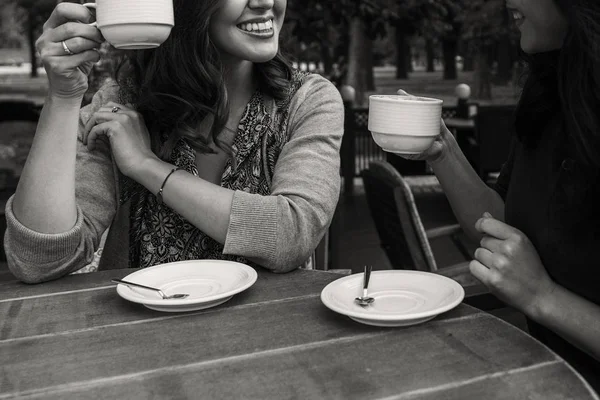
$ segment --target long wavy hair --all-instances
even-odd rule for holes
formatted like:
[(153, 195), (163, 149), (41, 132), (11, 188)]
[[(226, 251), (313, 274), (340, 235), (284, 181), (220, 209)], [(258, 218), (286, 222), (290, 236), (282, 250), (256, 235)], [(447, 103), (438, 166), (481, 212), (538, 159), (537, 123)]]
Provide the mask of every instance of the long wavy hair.
[(521, 139), (531, 145), (535, 145), (541, 133), (542, 128), (557, 112), (563, 117), (565, 126), (574, 142), (579, 162), (600, 170), (600, 2), (595, 0), (553, 0), (568, 21), (569, 26), (567, 34), (561, 49), (545, 53), (523, 56), (528, 65), (527, 76), (516, 114), (516, 132)]
[[(225, 127), (229, 114), (228, 95), (223, 76), (223, 67), (218, 51), (209, 35), (210, 19), (219, 6), (220, 0), (174, 0), (175, 25), (169, 37), (160, 47), (148, 50), (121, 51), (115, 77), (127, 99), (131, 99), (137, 110), (144, 118), (150, 132), (153, 151), (162, 159), (168, 159), (177, 141), (183, 137), (195, 150), (205, 153), (214, 153), (209, 146), (212, 141), (229, 154), (232, 150), (219, 140), (219, 134)], [(259, 90), (278, 100), (283, 99), (287, 94), (293, 72), (290, 64), (279, 51), (271, 61), (254, 65)], [(197, 127), (206, 117), (212, 117), (212, 125), (209, 137), (202, 135)]]

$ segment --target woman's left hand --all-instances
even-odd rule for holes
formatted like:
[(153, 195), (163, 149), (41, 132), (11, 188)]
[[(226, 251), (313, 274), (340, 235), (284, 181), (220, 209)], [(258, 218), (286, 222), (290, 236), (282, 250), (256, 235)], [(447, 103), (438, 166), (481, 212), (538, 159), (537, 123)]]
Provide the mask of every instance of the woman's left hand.
[(520, 310), (530, 317), (536, 314), (545, 297), (549, 295), (554, 289), (555, 285), (543, 265), (536, 249), (524, 233), (513, 227), (493, 218), (489, 213), (484, 213), (483, 217), (476, 222), (475, 228), (484, 235), (480, 243), (480, 247), (475, 252), (475, 258), (470, 264), (470, 272), (488, 287), (492, 293), (508, 304)]
[(109, 102), (98, 111), (94, 113), (86, 125), (83, 135), (83, 143), (88, 146), (89, 151), (93, 150), (100, 135), (104, 135), (109, 139), (113, 156), (118, 167), (123, 174), (133, 178), (146, 161), (157, 157), (152, 151), (149, 133), (143, 118), (140, 114), (130, 107), (113, 102)]

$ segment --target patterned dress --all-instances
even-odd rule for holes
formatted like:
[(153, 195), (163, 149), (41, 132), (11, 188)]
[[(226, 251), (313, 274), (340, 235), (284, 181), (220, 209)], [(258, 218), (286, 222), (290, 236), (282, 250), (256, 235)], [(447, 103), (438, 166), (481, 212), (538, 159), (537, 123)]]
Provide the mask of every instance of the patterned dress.
[[(215, 259), (236, 261), (248, 264), (253, 264), (243, 257), (223, 254), (223, 245), (219, 243), (198, 229), (165, 204), (158, 204), (155, 195), (136, 182), (121, 174), (121, 205), (130, 201), (130, 266), (144, 268), (163, 263), (196, 259)], [(247, 105), (239, 123), (237, 133), (232, 146), (233, 156), (227, 161), (220, 186), (232, 190), (238, 190), (254, 194), (267, 195), (271, 194), (271, 178), (279, 155), (288, 138), (287, 126), (289, 105), (293, 96), (302, 85), (307, 73), (294, 71), (287, 98), (282, 101), (278, 101), (275, 108), (271, 108), (263, 93), (256, 91)], [(195, 152), (184, 139), (179, 139), (170, 157), (170, 162), (191, 174), (199, 176), (195, 161)]]

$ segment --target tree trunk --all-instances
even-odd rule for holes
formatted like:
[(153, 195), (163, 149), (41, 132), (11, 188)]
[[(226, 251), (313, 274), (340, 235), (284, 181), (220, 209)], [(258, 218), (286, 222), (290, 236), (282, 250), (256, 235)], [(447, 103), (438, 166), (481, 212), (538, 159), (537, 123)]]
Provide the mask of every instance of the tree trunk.
[(491, 79), (491, 71), (490, 66), (488, 60), (487, 53), (486, 49), (482, 48), (479, 52), (476, 57), (475, 86), (475, 95), (478, 99), (483, 100), (492, 100)]
[(427, 39), (426, 40), (426, 54), (427, 72), (434, 72), (435, 70), (434, 61), (435, 57), (434, 50), (434, 46), (433, 39), (429, 38)]
[(324, 76), (329, 76), (331, 74), (333, 67), (333, 60), (331, 54), (330, 48), (326, 43), (322, 42), (319, 44), (320, 46), (321, 61), (323, 62), (324, 72)]
[(32, 10), (29, 10), (27, 17), (27, 36), (29, 48), (31, 65), (31, 71), (30, 76), (35, 79), (38, 75), (38, 68), (37, 61), (35, 44), (36, 40), (34, 15)]
[(469, 55), (465, 55), (464, 60), (463, 71), (467, 72), (471, 72), (474, 71), (474, 67), (475, 61), (474, 63), (474, 58), (472, 55), (468, 54)]
[(407, 39), (405, 34), (400, 27), (396, 27), (395, 32), (396, 30), (396, 79), (408, 79), (408, 66), (409, 60), (407, 60)]
[(406, 53), (407, 71), (410, 73), (414, 72), (413, 61), (413, 55), (411, 46), (410, 41), (407, 41), (406, 46)]
[(348, 58), (348, 68), (347, 72), (346, 83), (354, 88), (356, 92), (356, 105), (363, 106), (365, 98), (365, 93), (369, 88), (369, 83), (373, 84), (372, 53), (372, 48), (371, 41), (367, 38), (364, 23), (359, 17), (354, 17), (350, 23), (350, 32)]
[(368, 91), (374, 91), (376, 90), (373, 70), (374, 60), (372, 48), (372, 40), (365, 36), (365, 44), (366, 46), (363, 51), (364, 55), (364, 61), (361, 66), (362, 72), (365, 76), (366, 86)]
[(456, 39), (443, 39), (442, 43), (444, 62), (444, 80), (456, 80), (458, 76), (457, 77), (456, 59), (458, 47), (458, 43)]
[(512, 74), (511, 67), (512, 69), (511, 54), (511, 46), (510, 39), (507, 33), (500, 37), (497, 49), (497, 55), (498, 67), (496, 79), (499, 84), (507, 84), (511, 79)]

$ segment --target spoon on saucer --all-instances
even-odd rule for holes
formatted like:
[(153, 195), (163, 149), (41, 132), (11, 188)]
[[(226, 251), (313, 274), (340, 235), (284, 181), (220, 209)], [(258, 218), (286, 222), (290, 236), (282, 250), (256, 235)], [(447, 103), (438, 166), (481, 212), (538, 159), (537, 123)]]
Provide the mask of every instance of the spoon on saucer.
[(125, 284), (125, 285), (137, 287), (154, 291), (158, 292), (159, 295), (164, 299), (183, 299), (189, 296), (189, 294), (179, 294), (167, 295), (164, 293), (159, 289), (139, 284), (119, 279), (111, 279), (112, 282), (116, 283)]
[(374, 298), (368, 296), (368, 285), (372, 268), (372, 266), (369, 266), (365, 265), (364, 275), (363, 288), (363, 295), (359, 297), (356, 297), (355, 300), (359, 305), (364, 307), (369, 305), (369, 304), (373, 303), (374, 299)]

